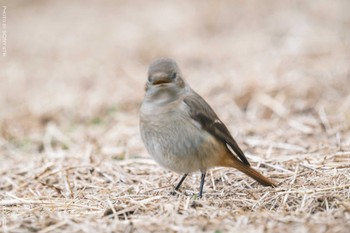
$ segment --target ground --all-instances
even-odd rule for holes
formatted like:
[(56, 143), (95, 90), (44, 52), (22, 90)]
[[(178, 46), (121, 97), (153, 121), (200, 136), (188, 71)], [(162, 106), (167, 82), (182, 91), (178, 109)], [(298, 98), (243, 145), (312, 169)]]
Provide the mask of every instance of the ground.
[[(348, 0), (323, 1), (140, 1), (12, 1), (8, 0), (1, 3), (2, 35), (0, 81), (0, 232), (256, 232), (348, 232), (350, 221), (350, 5)], [(143, 98), (147, 69), (150, 62), (159, 57), (171, 57), (177, 61), (188, 83), (209, 102), (236, 139), (254, 168), (278, 183), (276, 188), (263, 187), (235, 169), (214, 168), (208, 172), (203, 199), (198, 199), (199, 172), (190, 176), (176, 195), (169, 195), (180, 176), (157, 165), (147, 153), (141, 141), (138, 126), (138, 110)]]

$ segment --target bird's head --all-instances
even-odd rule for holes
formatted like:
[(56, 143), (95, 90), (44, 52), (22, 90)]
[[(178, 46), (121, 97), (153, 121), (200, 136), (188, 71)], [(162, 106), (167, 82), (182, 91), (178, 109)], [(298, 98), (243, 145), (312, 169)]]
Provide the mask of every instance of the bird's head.
[(178, 66), (174, 60), (167, 58), (164, 58), (156, 60), (149, 66), (148, 73), (148, 79), (146, 85), (146, 92), (150, 89), (159, 89), (180, 88), (184, 88), (185, 84), (182, 78), (182, 75), (180, 70)]
[(174, 60), (167, 58), (163, 58), (156, 60), (149, 66), (148, 73), (148, 79), (145, 86), (146, 94), (146, 99), (149, 101), (169, 102), (176, 99), (185, 91), (186, 85), (182, 78), (182, 74), (178, 66)]

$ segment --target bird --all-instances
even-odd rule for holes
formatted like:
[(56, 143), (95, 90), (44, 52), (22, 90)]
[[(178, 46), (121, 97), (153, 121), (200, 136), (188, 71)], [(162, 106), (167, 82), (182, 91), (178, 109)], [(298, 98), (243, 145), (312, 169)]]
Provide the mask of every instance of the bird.
[(151, 156), (162, 166), (183, 176), (175, 187), (175, 191), (178, 191), (188, 174), (197, 171), (201, 171), (201, 177), (198, 197), (202, 198), (206, 172), (213, 167), (232, 167), (246, 174), (264, 186), (277, 187), (275, 183), (261, 174), (256, 170), (252, 168), (247, 158), (234, 139), (225, 125), (210, 106), (200, 95), (195, 92), (185, 80), (179, 67), (173, 59), (169, 58), (161, 58), (154, 61), (149, 65), (144, 98), (140, 108), (140, 116), (139, 125), (141, 137), (146, 149)]

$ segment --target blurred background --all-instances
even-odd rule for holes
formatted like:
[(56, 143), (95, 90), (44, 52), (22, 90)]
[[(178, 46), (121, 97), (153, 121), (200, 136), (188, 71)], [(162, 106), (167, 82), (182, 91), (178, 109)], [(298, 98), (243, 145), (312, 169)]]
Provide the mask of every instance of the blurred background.
[[(0, 204), (3, 216), (0, 227), (3, 232), (53, 231), (84, 232), (132, 232), (133, 227), (152, 232), (176, 232), (186, 229), (190, 232), (325, 232), (349, 232), (350, 100), (350, 0), (311, 0), (275, 1), (271, 0), (175, 1), (139, 0), (89, 1), (0, 0), (1, 27), (0, 78)], [(190, 193), (196, 193), (199, 180), (197, 172), (185, 182), (181, 195), (173, 196), (167, 195), (179, 176), (162, 168), (153, 161), (144, 148), (139, 135), (139, 108), (143, 97), (148, 65), (159, 57), (170, 57), (177, 61), (188, 83), (207, 100), (227, 126), (254, 166), (281, 185), (272, 191), (255, 184), (248, 178), (232, 169), (214, 168), (207, 174), (212, 178), (206, 180), (206, 197), (197, 207)]]
[(315, 120), (305, 117), (325, 112), (329, 125), (344, 123), (341, 129), (337, 128), (333, 133), (343, 132), (344, 146), (350, 144), (348, 138), (350, 97), (349, 93), (350, 79), (349, 67), (350, 55), (350, 2), (346, 0), (328, 1), (324, 0), (306, 1), (159, 1), (120, 1), (1, 1), (1, 5), (6, 7), (7, 55), (1, 58), (0, 99), (0, 119), (2, 144), (34, 152), (42, 149), (42, 139), (49, 123), (53, 123), (78, 144), (88, 141), (111, 145), (125, 145), (130, 153), (144, 153), (138, 134), (138, 109), (142, 100), (148, 65), (155, 59), (161, 57), (171, 57), (177, 61), (190, 85), (208, 101), (239, 138), (246, 134), (269, 135), (282, 135), (288, 129), (295, 130), (295, 134), (318, 134)]

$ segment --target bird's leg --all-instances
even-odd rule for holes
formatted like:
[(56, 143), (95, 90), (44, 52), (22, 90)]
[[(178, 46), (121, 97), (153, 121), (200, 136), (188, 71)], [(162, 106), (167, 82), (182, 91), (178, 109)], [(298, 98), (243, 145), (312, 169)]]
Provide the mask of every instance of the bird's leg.
[(200, 189), (199, 194), (199, 198), (202, 198), (203, 189), (206, 173), (207, 172), (202, 172), (201, 175)]
[(178, 190), (187, 176), (189, 174), (184, 174), (178, 184), (176, 185), (175, 190), (176, 192)]

